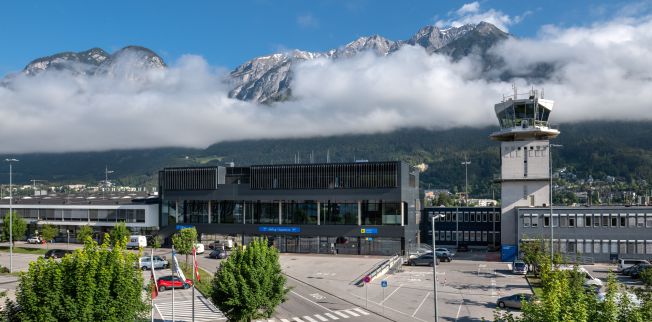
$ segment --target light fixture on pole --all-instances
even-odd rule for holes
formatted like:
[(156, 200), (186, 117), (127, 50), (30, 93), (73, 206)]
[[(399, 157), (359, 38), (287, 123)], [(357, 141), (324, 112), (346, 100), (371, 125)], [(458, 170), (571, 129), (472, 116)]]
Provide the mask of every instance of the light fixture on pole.
[(10, 184), (9, 188), (10, 192), (10, 197), (9, 220), (10, 220), (9, 227), (9, 236), (10, 258), (10, 265), (9, 269), (11, 274), (13, 271), (13, 211), (12, 207), (13, 203), (13, 198), (12, 165), (13, 162), (18, 162), (19, 160), (13, 158), (11, 159), (5, 159), (6, 162), (9, 162), (9, 168)]
[(468, 165), (472, 163), (465, 158), (465, 161), (461, 162), (461, 164), (465, 166), (465, 206), (468, 206)]
[(445, 216), (442, 214), (439, 214), (432, 216), (432, 238), (433, 260), (433, 268), (434, 300), (434, 306), (435, 322), (438, 322), (438, 314), (437, 295), (437, 291), (436, 268), (436, 264), (437, 258), (436, 254), (435, 231), (435, 220)]
[(553, 235), (554, 231), (553, 229), (554, 225), (553, 208), (553, 178), (552, 155), (552, 147), (563, 147), (563, 145), (555, 144), (549, 144), (549, 159), (550, 191), (550, 198), (549, 202), (550, 210), (550, 239), (551, 261), (551, 266), (554, 262), (554, 242)]

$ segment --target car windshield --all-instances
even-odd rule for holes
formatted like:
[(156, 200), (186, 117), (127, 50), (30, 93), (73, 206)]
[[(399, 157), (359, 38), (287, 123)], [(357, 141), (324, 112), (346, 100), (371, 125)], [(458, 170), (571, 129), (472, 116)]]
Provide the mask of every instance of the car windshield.
[(514, 262), (514, 267), (517, 268), (523, 268), (525, 267), (525, 263), (521, 262), (516, 262), (515, 264)]

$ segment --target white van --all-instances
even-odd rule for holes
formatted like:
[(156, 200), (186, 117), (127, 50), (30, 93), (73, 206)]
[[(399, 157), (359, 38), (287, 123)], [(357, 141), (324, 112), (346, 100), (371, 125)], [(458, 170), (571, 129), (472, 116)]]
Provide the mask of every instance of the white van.
[(621, 272), (625, 269), (635, 265), (642, 264), (650, 264), (647, 260), (637, 259), (619, 259), (618, 261), (617, 272)]
[(203, 244), (199, 243), (198, 242), (195, 246), (196, 252), (196, 254), (203, 254), (205, 252), (205, 248)]
[(146, 236), (140, 235), (134, 235), (130, 236), (129, 241), (126, 245), (127, 249), (134, 249), (143, 248), (147, 246), (147, 240)]

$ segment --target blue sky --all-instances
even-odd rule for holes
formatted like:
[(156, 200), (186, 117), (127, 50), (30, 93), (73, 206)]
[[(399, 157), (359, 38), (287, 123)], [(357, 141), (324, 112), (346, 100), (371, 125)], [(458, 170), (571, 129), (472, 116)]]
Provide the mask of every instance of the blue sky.
[[(194, 54), (202, 56), (212, 65), (230, 69), (251, 58), (286, 49), (296, 48), (314, 51), (321, 51), (340, 46), (360, 36), (378, 34), (393, 40), (407, 39), (422, 26), (456, 19), (455, 11), (472, 1), (436, 1), (432, 0), (390, 1), (361, 0), (353, 1), (318, 0), (314, 1), (265, 0), (232, 1), (112, 1), (5, 1), (0, 4), (0, 41), (2, 45), (0, 56), (0, 75), (22, 69), (30, 60), (63, 51), (79, 51), (94, 47), (100, 47), (111, 52), (127, 45), (140, 45), (153, 49), (169, 62), (175, 62), (182, 54)], [(541, 26), (551, 24), (563, 27), (589, 25), (597, 21), (610, 18), (625, 7), (641, 8), (634, 6), (642, 2), (622, 1), (507, 1), (487, 0), (477, 2), (481, 12), (493, 11), (510, 17), (509, 31), (519, 37), (534, 37)]]

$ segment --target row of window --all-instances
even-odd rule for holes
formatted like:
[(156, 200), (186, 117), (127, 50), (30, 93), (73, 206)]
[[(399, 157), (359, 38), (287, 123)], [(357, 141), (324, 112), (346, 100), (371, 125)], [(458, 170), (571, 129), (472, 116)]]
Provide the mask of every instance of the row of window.
[[(459, 238), (459, 241), (480, 242), (490, 242), (494, 241), (494, 231), (435, 231), (435, 241), (457, 241)], [(500, 242), (500, 231), (495, 233), (495, 242)]]
[(436, 221), (441, 222), (457, 222), (458, 218), (457, 217), (459, 213), (459, 222), (492, 222), (492, 220), (496, 222), (500, 222), (500, 212), (470, 212), (466, 211), (462, 212), (446, 212), (440, 213), (433, 211), (428, 212), (429, 217), (436, 216), (440, 214), (445, 215), (436, 219)]
[[(169, 201), (164, 203), (162, 209), (164, 218), (168, 218), (168, 224), (181, 223), (213, 223), (236, 224), (282, 224), (315, 225), (319, 223), (325, 225), (358, 225), (358, 213), (362, 225), (401, 225), (401, 202), (364, 201), (359, 204), (355, 202), (324, 202), (318, 203), (313, 201), (297, 202), (228, 201), (196, 201), (190, 201)], [(402, 213), (408, 214), (405, 208)]]
[[(569, 214), (553, 215), (553, 227), (609, 227), (652, 228), (652, 214), (640, 214)], [(549, 227), (550, 223), (550, 218), (549, 214), (524, 214), (522, 226), (526, 228), (530, 227), (535, 228), (541, 224), (540, 219), (542, 216), (542, 223), (544, 227)]]
[(23, 218), (37, 220), (62, 221), (83, 221), (106, 222), (114, 222), (123, 221), (129, 223), (145, 223), (145, 209), (50, 209), (28, 208), (14, 208), (13, 211)]
[(553, 246), (559, 253), (574, 254), (628, 254), (634, 255), (637, 254), (652, 254), (652, 240), (580, 240), (563, 240), (555, 240)]

